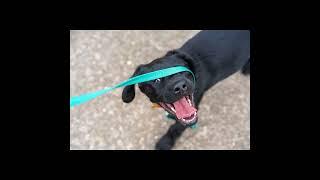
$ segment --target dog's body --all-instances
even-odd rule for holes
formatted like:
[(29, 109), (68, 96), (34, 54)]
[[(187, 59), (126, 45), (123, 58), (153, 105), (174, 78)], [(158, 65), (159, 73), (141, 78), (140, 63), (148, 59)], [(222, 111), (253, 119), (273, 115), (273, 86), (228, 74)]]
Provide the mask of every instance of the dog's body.
[[(155, 60), (148, 64), (139, 66), (133, 76), (157, 70), (180, 65), (190, 68), (196, 76), (196, 82), (192, 82), (192, 77), (187, 73), (180, 73), (167, 77), (159, 79), (153, 82), (139, 84), (140, 90), (148, 96), (153, 103), (158, 103), (167, 111), (177, 119), (176, 123), (170, 127), (166, 134), (162, 137), (156, 145), (156, 149), (171, 149), (177, 139), (187, 127), (196, 123), (198, 119), (196, 112), (203, 95), (207, 90), (218, 82), (241, 70), (243, 74), (250, 74), (250, 32), (247, 30), (209, 30), (202, 31), (189, 40), (180, 48), (176, 50), (170, 51), (163, 57)], [(134, 97), (134, 86), (128, 86), (124, 89), (122, 98), (124, 102), (131, 102)]]

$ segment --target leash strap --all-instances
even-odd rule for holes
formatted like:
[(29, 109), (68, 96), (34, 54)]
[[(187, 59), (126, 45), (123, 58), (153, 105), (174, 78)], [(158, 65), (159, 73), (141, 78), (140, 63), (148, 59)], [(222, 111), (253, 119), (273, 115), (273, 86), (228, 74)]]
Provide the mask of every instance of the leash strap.
[(78, 96), (72, 97), (70, 100), (70, 107), (75, 107), (73, 106), (79, 105), (111, 91), (117, 88), (118, 88), (131, 85), (140, 83), (153, 80), (164, 77), (172, 75), (177, 73), (186, 71), (191, 73), (193, 77), (194, 83), (195, 81), (195, 77), (192, 71), (187, 68), (183, 66), (175, 66), (177, 67), (172, 67), (164, 69), (151, 72), (133, 77), (116, 85), (112, 87), (108, 87), (104, 88), (104, 89), (89, 93)]

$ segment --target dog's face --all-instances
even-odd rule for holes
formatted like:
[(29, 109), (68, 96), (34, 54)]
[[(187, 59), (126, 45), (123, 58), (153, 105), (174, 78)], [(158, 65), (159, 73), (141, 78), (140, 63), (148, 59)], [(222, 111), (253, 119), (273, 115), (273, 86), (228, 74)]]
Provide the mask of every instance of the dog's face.
[[(194, 99), (193, 95), (195, 86), (195, 82), (193, 82), (193, 77), (191, 73), (187, 72), (181, 72), (176, 74), (151, 81), (140, 83), (138, 85), (140, 90), (149, 98), (152, 103), (157, 103), (165, 110), (169, 113), (175, 116), (177, 120), (181, 123), (186, 126), (191, 126), (197, 122), (197, 109), (195, 108)], [(183, 66), (188, 67), (188, 63), (182, 59), (175, 56), (171, 56), (154, 60), (150, 64), (141, 65), (137, 68), (133, 76), (135, 76), (158, 70), (176, 66)], [(133, 100), (135, 95), (134, 85), (125, 87), (122, 94), (122, 98), (124, 102), (128, 103)]]

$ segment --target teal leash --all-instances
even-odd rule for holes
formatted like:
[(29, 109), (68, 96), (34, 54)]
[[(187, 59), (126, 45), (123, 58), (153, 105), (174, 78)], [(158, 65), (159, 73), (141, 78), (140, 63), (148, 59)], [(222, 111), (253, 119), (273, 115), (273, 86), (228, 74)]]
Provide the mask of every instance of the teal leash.
[(91, 100), (97, 97), (107, 93), (115, 89), (126, 86), (140, 83), (153, 80), (164, 77), (172, 75), (177, 73), (186, 71), (191, 73), (193, 77), (193, 78), (195, 82), (195, 77), (192, 71), (191, 71), (187, 68), (183, 66), (175, 66), (177, 67), (172, 67), (160, 70), (159, 70), (144, 74), (133, 77), (114, 86), (106, 88), (93, 92), (73, 97), (70, 98), (70, 107), (73, 107), (82, 104)]

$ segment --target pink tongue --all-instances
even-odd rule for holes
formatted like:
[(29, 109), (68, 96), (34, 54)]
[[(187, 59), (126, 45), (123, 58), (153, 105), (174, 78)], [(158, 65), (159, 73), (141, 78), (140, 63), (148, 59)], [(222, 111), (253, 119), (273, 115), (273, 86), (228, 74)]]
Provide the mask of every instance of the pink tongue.
[(190, 105), (185, 97), (183, 97), (183, 98), (173, 103), (174, 106), (176, 111), (176, 115), (178, 119), (180, 119), (184, 118), (189, 117), (197, 111), (198, 110), (191, 106)]

